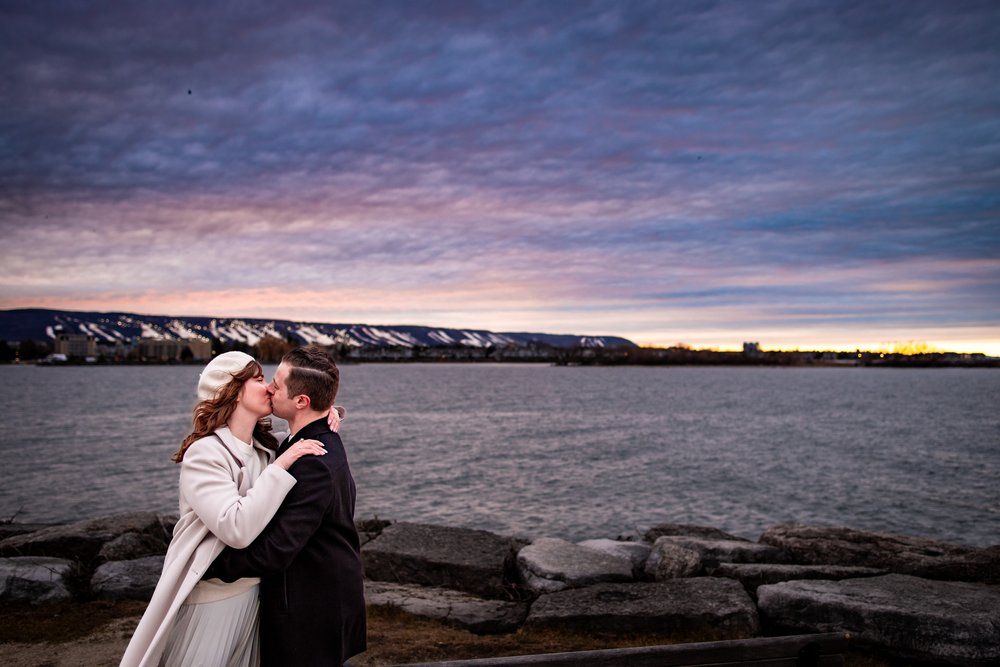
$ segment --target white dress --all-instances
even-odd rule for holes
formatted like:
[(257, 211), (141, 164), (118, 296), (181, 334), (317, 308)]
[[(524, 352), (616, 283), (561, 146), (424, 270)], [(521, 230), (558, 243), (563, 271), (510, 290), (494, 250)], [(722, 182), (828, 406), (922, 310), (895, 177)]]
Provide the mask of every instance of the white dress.
[[(259, 647), (259, 578), (245, 578), (228, 584), (217, 579), (199, 581), (180, 607), (170, 629), (158, 664), (163, 667), (256, 667), (260, 664)], [(268, 454), (239, 440), (225, 428), (216, 432), (231, 454), (238, 458), (241, 465), (240, 478), (232, 482), (243, 497), (271, 460)], [(185, 479), (186, 469), (181, 462), (180, 511), (182, 516), (188, 512), (195, 512), (210, 524), (212, 513), (224, 513), (229, 509), (224, 505), (220, 508), (211, 493), (199, 493), (201, 487)], [(247, 527), (255, 536), (266, 524)]]
[(258, 622), (259, 616), (258, 586), (254, 585), (244, 592), (218, 601), (201, 603), (186, 603), (182, 605), (175, 620), (159, 665), (166, 667), (256, 667), (260, 664)]

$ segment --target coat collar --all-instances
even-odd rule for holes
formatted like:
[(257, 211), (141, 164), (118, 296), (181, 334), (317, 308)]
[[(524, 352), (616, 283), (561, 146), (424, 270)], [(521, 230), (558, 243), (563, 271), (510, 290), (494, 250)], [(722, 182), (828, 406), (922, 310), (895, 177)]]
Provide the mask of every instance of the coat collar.
[(300, 440), (310, 438), (314, 438), (319, 435), (332, 432), (327, 422), (327, 418), (325, 416), (307, 424), (292, 436), (288, 443), (291, 444)]
[[(247, 447), (247, 443), (243, 442), (232, 433), (228, 426), (223, 425), (214, 431), (233, 452), (237, 452), (248, 453)], [(253, 449), (259, 450), (270, 455), (273, 454), (273, 450), (268, 449), (254, 438), (252, 444)]]

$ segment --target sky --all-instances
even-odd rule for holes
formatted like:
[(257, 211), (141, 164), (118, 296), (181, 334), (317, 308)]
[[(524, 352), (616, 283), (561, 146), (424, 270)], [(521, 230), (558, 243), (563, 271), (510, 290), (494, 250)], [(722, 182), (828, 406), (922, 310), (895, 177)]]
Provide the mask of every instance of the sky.
[(1000, 352), (1000, 2), (759, 1), (309, 2), (60, 2), (4, 0), (0, 19), (0, 309), (29, 307), (351, 323), (394, 324), (624, 336), (642, 345), (735, 349), (752, 340), (765, 349), (927, 349)]

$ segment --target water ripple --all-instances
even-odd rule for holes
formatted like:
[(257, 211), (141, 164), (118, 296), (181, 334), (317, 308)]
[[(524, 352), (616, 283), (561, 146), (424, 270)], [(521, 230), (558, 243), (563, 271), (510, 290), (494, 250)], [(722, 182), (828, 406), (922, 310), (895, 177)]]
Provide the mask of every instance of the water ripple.
[[(341, 401), (351, 409), (343, 432), (358, 487), (358, 515), (469, 526), (526, 536), (549, 535), (572, 539), (633, 534), (663, 520), (707, 524), (754, 539), (768, 526), (787, 521), (853, 526), (983, 545), (998, 543), (1000, 453), (1000, 371), (985, 369), (673, 368), (562, 368), (510, 365), (345, 365)], [(0, 461), (8, 480), (0, 492), (0, 518), (24, 506), (22, 521), (70, 520), (129, 509), (175, 510), (177, 469), (168, 460), (188, 428), (198, 367), (35, 368), (1, 367), (0, 395), (14, 420), (0, 437)]]

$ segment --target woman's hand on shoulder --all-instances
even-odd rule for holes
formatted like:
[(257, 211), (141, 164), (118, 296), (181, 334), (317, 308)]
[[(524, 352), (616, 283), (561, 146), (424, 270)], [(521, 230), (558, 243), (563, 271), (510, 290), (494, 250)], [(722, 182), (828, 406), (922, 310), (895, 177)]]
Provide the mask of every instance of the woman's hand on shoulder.
[(295, 461), (304, 456), (309, 455), (322, 455), (326, 453), (325, 447), (320, 441), (311, 439), (307, 439), (296, 442), (292, 445), (280, 456), (273, 463), (287, 471)]
[(327, 420), (330, 430), (336, 433), (339, 433), (339, 429), (342, 421), (346, 416), (346, 409), (340, 406), (332, 406)]

